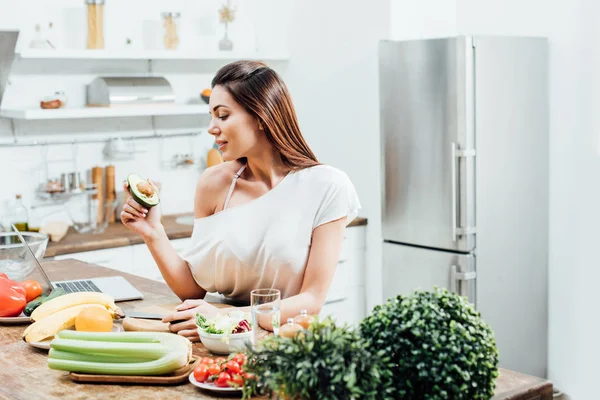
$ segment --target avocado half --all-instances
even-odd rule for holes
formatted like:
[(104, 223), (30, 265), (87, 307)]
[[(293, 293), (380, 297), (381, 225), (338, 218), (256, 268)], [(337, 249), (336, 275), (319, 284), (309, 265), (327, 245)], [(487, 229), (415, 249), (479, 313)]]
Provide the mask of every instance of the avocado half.
[(150, 196), (150, 193), (143, 193), (149, 189), (147, 185), (151, 186), (147, 180), (143, 179), (137, 174), (130, 174), (127, 179), (129, 190), (133, 199), (144, 207), (149, 208), (153, 207), (159, 204), (160, 201), (158, 193), (152, 186), (153, 193)]

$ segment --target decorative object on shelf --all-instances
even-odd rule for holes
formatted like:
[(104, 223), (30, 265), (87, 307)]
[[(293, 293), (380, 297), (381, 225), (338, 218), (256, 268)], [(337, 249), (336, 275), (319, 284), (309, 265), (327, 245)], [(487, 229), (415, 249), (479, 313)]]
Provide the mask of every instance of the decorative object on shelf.
[(120, 105), (163, 104), (175, 105), (175, 94), (168, 80), (163, 77), (115, 76), (100, 77), (93, 80), (86, 88), (87, 102), (87, 106), (100, 107), (110, 107)]
[(228, 37), (228, 24), (233, 22), (235, 18), (235, 8), (231, 5), (231, 0), (227, 0), (227, 1), (219, 10), (219, 19), (222, 24), (224, 24), (224, 37), (219, 42), (219, 50), (226, 51), (231, 51), (233, 48), (233, 43)]
[(104, 49), (103, 17), (105, 0), (85, 0), (87, 8), (87, 25), (88, 29), (87, 38), (87, 49)]
[(65, 107), (68, 99), (66, 95), (63, 91), (56, 91), (52, 96), (48, 96), (44, 97), (44, 99), (40, 101), (40, 107), (43, 109), (56, 109)]
[(178, 47), (179, 43), (179, 37), (177, 31), (177, 21), (180, 17), (180, 13), (174, 12), (164, 12), (160, 14), (163, 19), (164, 35), (164, 45), (165, 49), (170, 50), (174, 50)]
[(29, 48), (40, 49), (55, 49), (56, 47), (49, 38), (48, 35), (52, 30), (53, 26), (53, 22), (48, 22), (47, 32), (42, 32), (42, 28), (39, 23), (35, 25), (35, 32), (34, 36), (29, 45)]
[(201, 96), (202, 100), (204, 100), (208, 105), (210, 97), (212, 91), (210, 88), (206, 88), (201, 92)]
[[(106, 204), (113, 204), (116, 200), (115, 177), (115, 165), (107, 165), (105, 169), (106, 175), (105, 174), (106, 184)], [(116, 216), (114, 210), (107, 209), (108, 215), (105, 216), (105, 220), (108, 222), (115, 222)]]

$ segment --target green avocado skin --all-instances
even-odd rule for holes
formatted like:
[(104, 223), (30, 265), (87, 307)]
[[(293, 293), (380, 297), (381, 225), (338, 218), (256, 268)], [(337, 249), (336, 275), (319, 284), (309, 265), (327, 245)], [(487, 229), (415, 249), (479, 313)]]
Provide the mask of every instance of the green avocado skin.
[(151, 208), (159, 204), (160, 200), (157, 195), (156, 202), (149, 202), (144, 199), (141, 194), (138, 194), (135, 185), (141, 181), (144, 181), (138, 175), (134, 174), (130, 174), (127, 179), (129, 186), (129, 190), (132, 197), (136, 202), (143, 206), (147, 208)]

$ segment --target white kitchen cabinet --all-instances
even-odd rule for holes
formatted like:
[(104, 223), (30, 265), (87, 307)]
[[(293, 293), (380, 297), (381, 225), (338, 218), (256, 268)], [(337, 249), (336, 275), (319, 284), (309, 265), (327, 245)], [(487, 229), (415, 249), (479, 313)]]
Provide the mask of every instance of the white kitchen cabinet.
[[(133, 274), (157, 281), (164, 282), (164, 280), (157, 265), (152, 256), (148, 248), (145, 244), (140, 244), (131, 246), (133, 254)], [(191, 241), (191, 238), (184, 238), (180, 239), (175, 239), (170, 241), (177, 253), (180, 253), (188, 247)]]
[(133, 255), (131, 246), (123, 246), (125, 247), (120, 247), (82, 252), (59, 255), (50, 258), (55, 260), (74, 259), (98, 265), (127, 273), (133, 273)]
[(357, 325), (366, 314), (365, 287), (364, 283), (365, 265), (365, 256), (366, 230), (365, 226), (349, 227), (345, 230), (344, 241), (340, 257), (335, 274), (324, 305), (320, 313), (320, 317), (331, 316), (339, 323), (347, 323), (353, 325)]

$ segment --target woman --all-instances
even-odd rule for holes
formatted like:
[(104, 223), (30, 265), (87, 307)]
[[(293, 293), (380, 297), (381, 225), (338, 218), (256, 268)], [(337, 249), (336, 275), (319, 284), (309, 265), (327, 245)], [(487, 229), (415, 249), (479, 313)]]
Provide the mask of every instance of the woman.
[[(219, 313), (217, 308), (201, 299), (209, 292), (219, 292), (227, 298), (249, 303), (251, 289), (274, 288), (281, 290), (281, 320), (298, 315), (301, 309), (307, 309), (310, 314), (317, 314), (323, 305), (340, 255), (345, 226), (355, 217), (360, 206), (354, 187), (344, 172), (319, 163), (302, 136), (289, 93), (278, 74), (261, 62), (240, 61), (224, 66), (213, 79), (209, 108), (212, 118), (207, 132), (213, 135), (226, 162), (207, 169), (201, 174), (196, 186), (194, 211), (195, 219), (190, 248), (179, 256), (170, 243), (160, 222), (159, 208), (146, 209), (130, 198), (123, 208), (121, 219), (125, 225), (142, 236), (168, 285), (183, 302), (164, 322), (171, 322), (171, 330), (192, 340), (199, 340), (194, 315)], [(261, 327), (272, 330), (271, 322), (260, 320)]]

